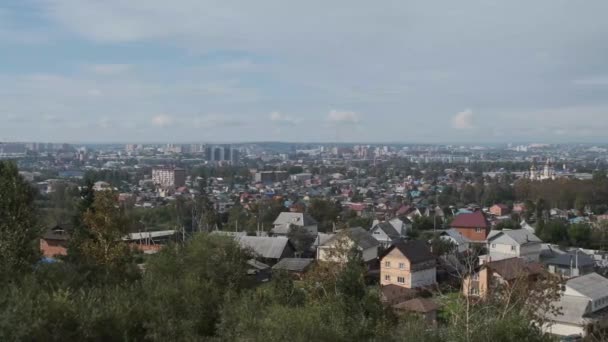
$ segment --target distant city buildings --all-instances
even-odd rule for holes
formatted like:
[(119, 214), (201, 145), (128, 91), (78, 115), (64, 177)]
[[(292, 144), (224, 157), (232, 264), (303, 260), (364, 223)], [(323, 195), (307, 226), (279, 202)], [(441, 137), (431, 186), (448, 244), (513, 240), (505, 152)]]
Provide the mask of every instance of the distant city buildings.
[(237, 164), (240, 158), (240, 154), (238, 150), (233, 148), (228, 145), (223, 146), (207, 146), (205, 149), (205, 154), (207, 162), (225, 162), (233, 164)]
[(163, 167), (161, 168), (156, 168), (152, 170), (152, 179), (154, 184), (163, 187), (180, 187), (185, 185), (186, 177), (186, 171), (182, 168)]
[(289, 175), (286, 171), (261, 171), (255, 173), (254, 179), (256, 183), (269, 183), (280, 182), (287, 179)]

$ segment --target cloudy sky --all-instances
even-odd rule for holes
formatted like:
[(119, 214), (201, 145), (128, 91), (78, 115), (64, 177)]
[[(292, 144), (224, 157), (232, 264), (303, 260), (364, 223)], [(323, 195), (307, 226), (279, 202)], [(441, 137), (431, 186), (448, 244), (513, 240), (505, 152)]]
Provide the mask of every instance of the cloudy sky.
[(608, 141), (608, 1), (604, 0), (464, 0), (458, 1), (260, 0), (256, 1), (196, 0), (1, 0), (0, 11), (0, 140), (89, 142), (208, 141), (258, 141), (489, 142), (529, 141), (543, 142)]

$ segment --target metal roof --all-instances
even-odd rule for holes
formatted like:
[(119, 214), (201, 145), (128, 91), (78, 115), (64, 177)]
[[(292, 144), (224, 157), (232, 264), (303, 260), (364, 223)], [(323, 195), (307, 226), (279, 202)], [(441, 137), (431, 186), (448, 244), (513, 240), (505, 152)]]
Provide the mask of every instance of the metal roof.
[(129, 233), (127, 236), (123, 237), (123, 240), (140, 240), (150, 238), (168, 237), (176, 234), (176, 230), (166, 230), (162, 231), (141, 232), (135, 233)]
[(285, 258), (280, 260), (277, 264), (272, 267), (273, 270), (283, 270), (297, 272), (302, 272), (306, 270), (312, 263), (315, 260), (311, 258)]
[(597, 300), (602, 298), (608, 296), (608, 279), (605, 278), (596, 273), (592, 273), (571, 279), (566, 282), (566, 286), (587, 297), (593, 300)]
[(285, 212), (281, 212), (272, 224), (277, 225), (288, 225), (292, 224), (298, 226), (305, 226), (316, 225), (317, 223), (310, 215), (305, 213)]
[(507, 236), (514, 240), (517, 244), (522, 245), (539, 243), (543, 242), (536, 235), (529, 231), (525, 229), (517, 229), (513, 230), (504, 230), (500, 231), (496, 230), (492, 230), (488, 236), (487, 239), (488, 242), (503, 235)]
[(246, 248), (250, 248), (255, 253), (260, 256), (264, 258), (271, 259), (280, 259), (288, 243), (288, 238), (284, 237), (269, 237), (247, 236), (243, 236), (241, 237), (237, 237), (237, 240), (242, 247)]

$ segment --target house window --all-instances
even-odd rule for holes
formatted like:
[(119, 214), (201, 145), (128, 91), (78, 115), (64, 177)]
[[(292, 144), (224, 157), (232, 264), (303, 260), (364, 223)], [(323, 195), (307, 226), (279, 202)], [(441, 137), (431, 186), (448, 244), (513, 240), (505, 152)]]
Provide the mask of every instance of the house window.
[(475, 229), (476, 233), (481, 233), (481, 228), (478, 227)]
[(479, 275), (480, 274), (476, 273), (472, 275), (472, 280), (474, 281), (478, 281), (479, 279)]
[(511, 246), (511, 251), (516, 251), (516, 246)]
[(386, 261), (384, 265), (385, 265), (385, 268), (390, 268), (391, 266), (391, 265), (390, 261)]
[(405, 264), (403, 263), (399, 263), (399, 269), (403, 270), (404, 268), (405, 270)]
[(479, 288), (471, 288), (470, 293), (470, 295), (478, 296), (479, 294)]
[(380, 232), (378, 231), (374, 231), (373, 235), (374, 234), (380, 234)]
[(390, 281), (391, 279), (390, 275), (385, 275), (385, 281)]
[(401, 284), (405, 284), (405, 278), (403, 277), (398, 277), (397, 280), (398, 283)]
[(496, 248), (496, 244), (491, 244), (491, 248)]

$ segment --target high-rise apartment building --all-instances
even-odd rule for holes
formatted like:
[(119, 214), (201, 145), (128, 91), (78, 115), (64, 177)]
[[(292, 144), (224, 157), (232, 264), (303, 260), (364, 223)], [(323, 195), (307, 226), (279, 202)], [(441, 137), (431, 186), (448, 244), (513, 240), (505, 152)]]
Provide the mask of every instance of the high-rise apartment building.
[(186, 175), (185, 169), (181, 168), (161, 167), (163, 168), (156, 168), (152, 170), (152, 179), (155, 184), (164, 187), (180, 187), (185, 185)]

